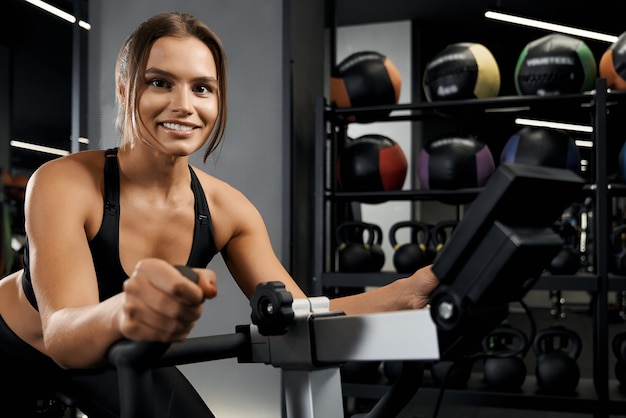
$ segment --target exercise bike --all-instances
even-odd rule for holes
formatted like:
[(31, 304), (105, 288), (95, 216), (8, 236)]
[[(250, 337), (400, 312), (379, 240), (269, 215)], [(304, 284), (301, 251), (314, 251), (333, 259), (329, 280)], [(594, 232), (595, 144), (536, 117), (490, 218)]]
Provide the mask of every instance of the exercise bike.
[[(186, 364), (234, 357), (241, 363), (263, 363), (281, 369), (282, 401), (282, 418), (326, 418), (344, 416), (340, 368), (345, 361), (402, 360), (404, 366), (399, 377), (368, 413), (353, 416), (372, 418), (396, 416), (413, 397), (421, 384), (419, 377), (425, 362), (440, 359), (453, 359), (477, 341), (508, 315), (508, 302), (520, 299), (530, 290), (541, 273), (562, 247), (563, 241), (551, 225), (578, 196), (584, 181), (570, 170), (512, 164), (500, 164), (434, 261), (433, 270), (441, 282), (427, 309), (350, 316), (329, 311), (329, 300), (323, 296), (295, 300), (279, 281), (260, 284), (251, 300), (251, 324), (237, 326), (233, 334), (192, 338), (180, 343), (170, 344), (120, 341), (110, 349), (109, 360), (118, 370), (123, 418), (151, 417), (151, 370), (156, 367)], [(192, 273), (182, 270), (192, 279)]]

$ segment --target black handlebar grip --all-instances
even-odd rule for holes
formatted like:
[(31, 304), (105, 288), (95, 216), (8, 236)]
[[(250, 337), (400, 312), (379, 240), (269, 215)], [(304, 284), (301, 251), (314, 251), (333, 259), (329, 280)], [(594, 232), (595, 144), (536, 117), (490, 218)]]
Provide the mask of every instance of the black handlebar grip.
[(199, 280), (199, 278), (196, 272), (191, 269), (190, 267), (182, 265), (175, 265), (174, 267), (184, 276), (186, 277), (193, 282), (197, 284)]
[[(147, 368), (156, 363), (170, 346), (168, 343), (141, 341), (122, 340), (112, 346), (109, 352), (109, 361), (117, 367), (126, 367), (138, 370)], [(176, 265), (175, 268), (184, 276), (195, 283), (198, 283), (199, 278), (197, 274), (189, 267), (181, 265)]]

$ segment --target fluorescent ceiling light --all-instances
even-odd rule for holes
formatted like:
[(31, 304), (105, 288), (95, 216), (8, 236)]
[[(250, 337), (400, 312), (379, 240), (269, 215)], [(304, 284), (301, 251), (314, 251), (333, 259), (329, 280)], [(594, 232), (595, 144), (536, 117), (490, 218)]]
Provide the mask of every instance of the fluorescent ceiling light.
[[(587, 148), (591, 148), (593, 147), (593, 143), (592, 141), (580, 140), (575, 140), (575, 142), (576, 146), (581, 147)], [(581, 164), (588, 165), (588, 163), (586, 160), (582, 160), (581, 163)]]
[(566, 123), (556, 122), (537, 120), (522, 118), (515, 118), (515, 124), (522, 125), (538, 127), (543, 127), (556, 129), (560, 129), (572, 131), (589, 133), (593, 132), (593, 127), (585, 125), (581, 125)]
[[(27, 2), (48, 12), (73, 24), (76, 22), (76, 18), (72, 15), (62, 10), (43, 1), (39, 0), (24, 0)], [(88, 23), (81, 20), (79, 22), (79, 26), (87, 30), (91, 30), (91, 25)]]
[(618, 36), (591, 31), (542, 21), (494, 11), (486, 11), (484, 15), (487, 18), (537, 28), (555, 32), (559, 32), (576, 36), (588, 38), (611, 43), (615, 42), (618, 38)]
[(69, 155), (70, 151), (50, 147), (38, 145), (16, 140), (10, 140), (10, 146), (17, 148), (23, 149), (50, 154), (62, 156)]
[[(577, 132), (592, 133), (594, 129), (590, 126), (556, 122), (545, 121), (521, 118), (515, 119), (515, 123), (519, 125), (538, 127), (567, 130)], [(593, 142), (586, 140), (575, 140), (575, 144), (579, 147), (589, 148), (593, 147)]]

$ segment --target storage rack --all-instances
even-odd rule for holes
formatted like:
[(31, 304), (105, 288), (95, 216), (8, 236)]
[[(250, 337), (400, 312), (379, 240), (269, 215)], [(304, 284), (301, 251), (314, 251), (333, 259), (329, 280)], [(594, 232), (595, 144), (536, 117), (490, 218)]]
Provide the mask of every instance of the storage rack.
[[(518, 96), (430, 103), (419, 103), (346, 109), (331, 108), (322, 96), (316, 101), (315, 202), (315, 235), (314, 262), (315, 267), (314, 291), (320, 295), (326, 287), (382, 286), (404, 275), (390, 272), (366, 273), (341, 273), (334, 270), (335, 249), (332, 231), (336, 220), (335, 211), (338, 203), (401, 200), (418, 201), (437, 200), (452, 193), (469, 197), (477, 195), (481, 189), (467, 189), (456, 191), (422, 190), (352, 193), (338, 190), (334, 172), (339, 143), (349, 124), (346, 115), (389, 113), (381, 121), (421, 121), (437, 118), (455, 118), (477, 115), (484, 117), (490, 110), (498, 109), (510, 115), (549, 115), (557, 113), (560, 118), (564, 113), (574, 121), (590, 121), (593, 127), (591, 138), (593, 145), (588, 183), (582, 193), (593, 201), (593, 264), (591, 272), (567, 276), (541, 275), (534, 288), (586, 291), (594, 295), (592, 318), (594, 339), (592, 343), (593, 375), (591, 379), (581, 379), (575, 396), (550, 396), (537, 394), (534, 379), (528, 379), (520, 393), (506, 393), (487, 391), (470, 382), (468, 389), (446, 389), (443, 402), (496, 407), (592, 413), (594, 417), (607, 417), (611, 414), (626, 413), (626, 395), (618, 389), (618, 381), (610, 376), (608, 357), (610, 353), (608, 329), (608, 294), (626, 290), (626, 277), (611, 274), (609, 268), (609, 239), (611, 224), (611, 199), (626, 196), (626, 188), (621, 184), (610, 182), (605, 164), (608, 160), (607, 131), (607, 116), (611, 110), (623, 107), (626, 103), (626, 93), (608, 91), (605, 79), (598, 78), (595, 90), (590, 93), (544, 97), (536, 96)], [(384, 392), (384, 387), (377, 385), (344, 384), (344, 396), (367, 397), (380, 397)], [(435, 400), (439, 389), (422, 387), (416, 396), (416, 401), (431, 402)]]

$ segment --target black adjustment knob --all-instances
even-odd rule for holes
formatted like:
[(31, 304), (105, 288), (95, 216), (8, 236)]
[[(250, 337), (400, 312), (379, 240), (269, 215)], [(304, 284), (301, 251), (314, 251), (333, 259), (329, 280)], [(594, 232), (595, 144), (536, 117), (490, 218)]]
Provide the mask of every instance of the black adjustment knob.
[(282, 282), (274, 281), (272, 282), (260, 283), (250, 301), (252, 310), (251, 317), (252, 322), (257, 326), (260, 333), (265, 336), (274, 335), (282, 335), (286, 332), (294, 317), (294, 312), (292, 307), (293, 299), (291, 293), (285, 290), (285, 286)]

